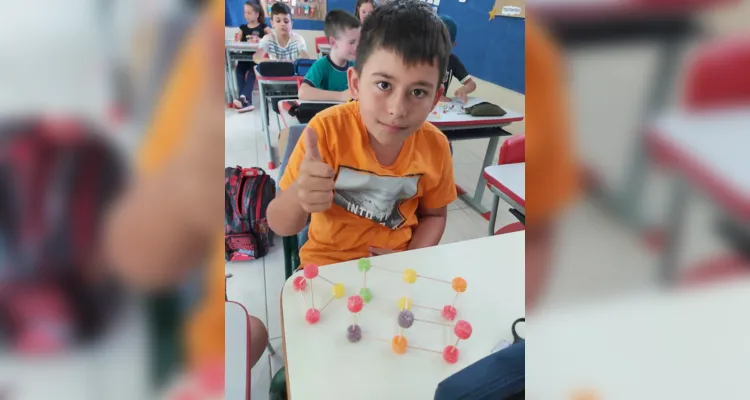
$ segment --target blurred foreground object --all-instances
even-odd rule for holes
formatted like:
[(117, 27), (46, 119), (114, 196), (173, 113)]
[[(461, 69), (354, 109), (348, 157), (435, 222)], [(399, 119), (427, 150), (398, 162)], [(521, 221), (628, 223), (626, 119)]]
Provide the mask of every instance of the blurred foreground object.
[[(566, 52), (583, 47), (602, 46), (610, 50), (616, 45), (621, 46), (636, 43), (651, 43), (657, 46), (659, 53), (652, 73), (645, 77), (652, 83), (646, 97), (639, 106), (643, 111), (635, 126), (637, 138), (632, 152), (620, 152), (631, 156), (625, 163), (624, 182), (621, 187), (613, 187), (612, 182), (607, 182), (599, 169), (586, 164), (584, 175), (588, 188), (598, 201), (623, 222), (636, 229), (646, 229), (649, 223), (642, 214), (644, 189), (647, 180), (646, 159), (643, 138), (647, 125), (667, 104), (679, 72), (680, 50), (687, 42), (696, 38), (703, 32), (700, 19), (704, 12), (738, 3), (738, 0), (695, 0), (685, 1), (663, 0), (596, 0), (570, 1), (529, 0), (528, 11), (545, 24)], [(620, 93), (609, 93), (608, 101), (612, 102)], [(603, 74), (611, 79), (614, 75), (613, 70)]]
[(750, 304), (750, 279), (741, 279), (734, 282), (691, 290), (633, 295), (566, 309), (555, 308), (539, 314), (528, 327), (528, 335), (535, 344), (527, 349), (527, 393), (531, 399), (580, 399), (571, 395), (578, 392), (595, 393), (594, 399), (608, 400), (615, 399), (748, 399), (750, 395), (747, 372), (750, 368), (750, 324), (744, 317)]
[[(662, 256), (662, 280), (669, 281), (675, 280), (679, 259), (680, 241), (686, 216), (686, 203), (692, 188), (710, 198), (730, 228), (724, 231), (725, 237), (739, 254), (750, 255), (747, 247), (750, 242), (750, 143), (750, 73), (747, 68), (750, 63), (750, 37), (741, 36), (708, 43), (696, 51), (689, 67), (684, 99), (681, 106), (658, 119), (647, 135), (647, 142), (653, 160), (673, 173), (673, 181), (667, 224), (667, 246)], [(737, 257), (735, 267), (728, 265), (724, 256), (725, 261), (713, 266), (709, 262), (701, 271), (693, 272), (704, 278), (711, 275), (706, 269), (715, 269), (718, 274), (725, 278), (728, 271), (735, 269), (737, 274), (750, 273), (750, 262)]]
[(0, 250), (0, 328), (5, 345), (12, 351), (27, 353), (48, 353), (67, 349), (76, 344), (97, 338), (117, 307), (120, 297), (112, 281), (108, 278), (99, 262), (99, 231), (103, 213), (124, 182), (125, 172), (120, 156), (98, 130), (76, 119), (40, 117), (0, 121)]

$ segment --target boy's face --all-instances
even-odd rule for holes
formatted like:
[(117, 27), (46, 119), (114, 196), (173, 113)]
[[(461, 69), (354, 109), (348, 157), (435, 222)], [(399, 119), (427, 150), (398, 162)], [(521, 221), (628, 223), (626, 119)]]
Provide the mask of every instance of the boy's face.
[(245, 20), (249, 23), (253, 23), (257, 22), (258, 18), (258, 13), (250, 6), (245, 4), (244, 9), (244, 14)]
[(405, 64), (403, 58), (398, 54), (387, 50), (377, 49), (370, 54), (359, 76), (352, 67), (349, 71), (349, 86), (353, 96), (359, 100), (363, 121), (370, 134), (381, 144), (385, 146), (399, 144), (418, 129), (426, 120), (429, 114), (437, 103), (442, 93), (442, 87), (438, 88), (439, 73), (437, 63), (431, 65), (424, 63), (410, 66)]
[(292, 22), (290, 16), (286, 14), (274, 14), (272, 20), (272, 24), (273, 28), (277, 35), (287, 35), (291, 32), (292, 26)]
[(360, 28), (356, 28), (352, 29), (348, 29), (338, 34), (338, 37), (330, 37), (331, 47), (331, 52), (336, 54), (337, 57), (351, 61), (355, 59), (356, 55), (356, 49), (359, 41), (360, 33)]

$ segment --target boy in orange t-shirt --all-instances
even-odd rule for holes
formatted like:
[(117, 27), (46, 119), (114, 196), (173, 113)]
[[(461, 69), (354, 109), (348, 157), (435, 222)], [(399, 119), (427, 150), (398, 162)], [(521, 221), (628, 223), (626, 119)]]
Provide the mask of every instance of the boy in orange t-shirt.
[[(281, 191), (268, 207), (268, 221), (274, 232), (284, 236), (294, 235), (301, 231), (312, 213), (308, 240), (300, 252), (301, 263), (323, 265), (389, 252), (433, 246), (439, 243), (446, 224), (447, 207), (456, 197), (452, 161), (447, 138), (426, 119), (442, 95), (441, 84), (451, 50), (450, 36), (441, 20), (427, 4), (411, 0), (395, 0), (377, 8), (363, 24), (354, 67), (348, 70), (349, 88), (357, 101), (327, 109), (312, 119), (298, 142), (280, 182)], [(425, 38), (414, 42), (413, 37)]]

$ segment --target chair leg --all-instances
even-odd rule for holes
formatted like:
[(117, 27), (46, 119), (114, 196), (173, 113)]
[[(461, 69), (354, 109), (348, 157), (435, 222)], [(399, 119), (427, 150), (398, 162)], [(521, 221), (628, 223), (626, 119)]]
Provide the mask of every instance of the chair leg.
[(493, 236), (495, 233), (495, 229), (496, 221), (499, 205), (499, 196), (495, 195), (493, 198), (491, 213), (489, 224), (489, 236)]

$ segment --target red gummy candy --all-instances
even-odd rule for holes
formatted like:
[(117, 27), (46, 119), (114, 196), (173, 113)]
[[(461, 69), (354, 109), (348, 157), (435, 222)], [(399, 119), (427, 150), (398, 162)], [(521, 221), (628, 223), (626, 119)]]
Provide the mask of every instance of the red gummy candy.
[(320, 317), (320, 313), (319, 309), (311, 308), (307, 310), (305, 317), (306, 321), (311, 324), (314, 324), (319, 321)]
[(319, 271), (319, 267), (317, 265), (311, 264), (306, 264), (303, 270), (304, 276), (304, 277), (308, 279), (313, 279), (318, 276)]
[(304, 291), (306, 287), (307, 282), (305, 278), (302, 276), (298, 276), (294, 279), (293, 283), (293, 287), (295, 291)]
[(459, 353), (458, 349), (451, 345), (445, 347), (442, 354), (445, 361), (451, 364), (453, 364), (457, 362)]
[(471, 336), (472, 332), (472, 328), (471, 324), (464, 320), (459, 320), (456, 324), (454, 328), (454, 332), (460, 339), (465, 340)]
[(450, 305), (446, 305), (443, 309), (442, 312), (442, 316), (446, 319), (450, 321), (452, 321), (455, 319), (457, 312), (456, 308)]

